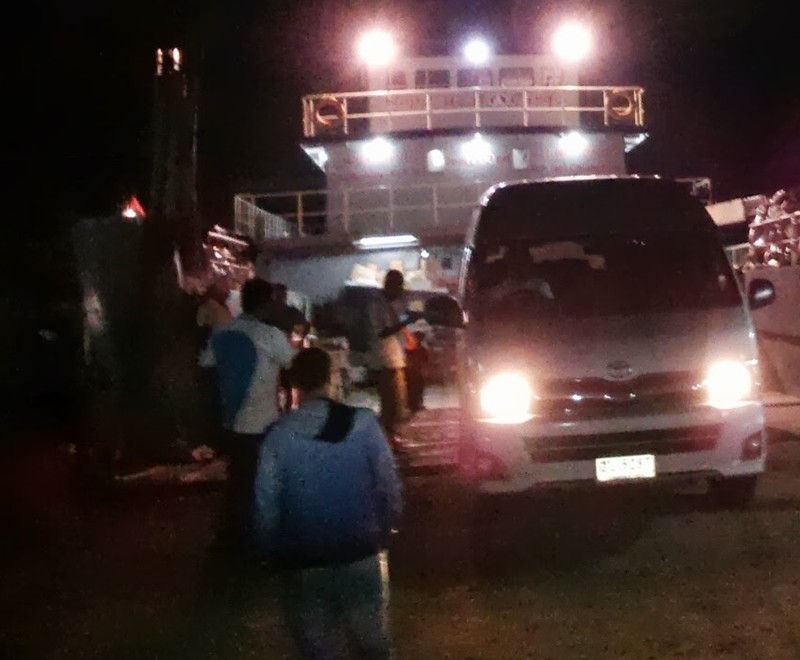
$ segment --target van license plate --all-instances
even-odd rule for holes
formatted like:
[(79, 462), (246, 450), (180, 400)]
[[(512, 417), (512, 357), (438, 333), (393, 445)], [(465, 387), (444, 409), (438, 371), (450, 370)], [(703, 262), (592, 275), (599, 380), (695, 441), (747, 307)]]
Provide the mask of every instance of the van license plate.
[(655, 455), (632, 455), (634, 456), (610, 457), (596, 459), (596, 479), (601, 482), (636, 479), (648, 479), (656, 477)]

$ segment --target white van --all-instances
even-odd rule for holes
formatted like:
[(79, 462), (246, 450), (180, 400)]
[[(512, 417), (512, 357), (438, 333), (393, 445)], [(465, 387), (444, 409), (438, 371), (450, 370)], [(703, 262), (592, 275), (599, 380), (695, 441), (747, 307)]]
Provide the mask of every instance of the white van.
[(482, 493), (517, 492), (540, 486), (576, 482), (604, 484), (691, 476), (707, 479), (712, 492), (727, 504), (745, 504), (754, 494), (757, 477), (765, 468), (766, 444), (756, 345), (749, 309), (771, 303), (775, 290), (764, 280), (752, 282), (744, 295), (716, 236), (716, 227), (700, 203), (689, 195), (684, 185), (654, 177), (580, 177), (500, 184), (484, 194), (465, 247), (458, 301), (440, 296), (426, 306), (429, 323), (463, 327), (458, 361), (462, 427), (459, 467), (470, 486)]

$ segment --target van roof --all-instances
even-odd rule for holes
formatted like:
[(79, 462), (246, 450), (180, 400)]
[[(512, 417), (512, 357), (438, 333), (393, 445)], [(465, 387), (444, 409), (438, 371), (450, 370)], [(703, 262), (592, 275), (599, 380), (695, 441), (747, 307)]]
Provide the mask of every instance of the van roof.
[(481, 199), (481, 211), (471, 232), (470, 242), (501, 238), (562, 238), (600, 233), (629, 234), (642, 232), (683, 231), (714, 232), (715, 225), (701, 203), (693, 197), (683, 183), (654, 176), (576, 176), (500, 183), (489, 189)]
[(556, 183), (580, 183), (615, 181), (656, 181), (670, 183), (677, 183), (670, 179), (665, 179), (658, 175), (641, 175), (637, 174), (615, 175), (608, 174), (598, 175), (587, 175), (570, 175), (550, 177), (545, 177), (534, 179), (522, 179), (506, 181), (495, 184), (483, 193), (480, 202), (483, 207), (497, 191), (512, 187), (522, 187), (536, 185), (550, 185)]

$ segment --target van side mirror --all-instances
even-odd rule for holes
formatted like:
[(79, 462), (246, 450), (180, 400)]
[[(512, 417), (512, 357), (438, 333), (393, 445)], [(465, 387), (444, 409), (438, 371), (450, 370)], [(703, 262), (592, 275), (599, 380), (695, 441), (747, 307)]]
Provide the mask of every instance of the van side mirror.
[(464, 328), (464, 314), (458, 302), (450, 296), (446, 295), (437, 295), (425, 300), (424, 317), (426, 322), (433, 326), (441, 326), (451, 328)]
[(748, 288), (748, 296), (749, 304), (751, 309), (756, 309), (764, 307), (772, 303), (775, 299), (776, 295), (774, 286), (769, 280), (763, 279), (754, 279), (750, 281)]

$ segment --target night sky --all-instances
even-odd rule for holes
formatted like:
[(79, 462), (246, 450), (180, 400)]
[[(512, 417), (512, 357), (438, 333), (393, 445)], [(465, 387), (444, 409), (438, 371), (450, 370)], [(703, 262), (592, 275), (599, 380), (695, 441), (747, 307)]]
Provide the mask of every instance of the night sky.
[(387, 3), (362, 0), (227, 0), (140, 0), (78, 0), (32, 6), (25, 49), (34, 56), (23, 68), (22, 96), (27, 102), (20, 138), (22, 171), (38, 192), (29, 225), (45, 227), (63, 213), (90, 214), (112, 211), (125, 193), (136, 192), (146, 200), (149, 165), (148, 133), (152, 95), (153, 53), (156, 46), (187, 45), (202, 84), (199, 144), (201, 212), (206, 222), (229, 222), (232, 194), (242, 189), (287, 189), (299, 184), (320, 185), (299, 146), (301, 94), (346, 89), (355, 72), (352, 44), (359, 27), (374, 19), (395, 28), (406, 52), (424, 54), (456, 52), (464, 34), (480, 30), (493, 40), (498, 52), (533, 52), (546, 46), (547, 30), (562, 17), (586, 18), (597, 34), (596, 54), (583, 79), (586, 84), (611, 82), (644, 85), (649, 139), (630, 161), (635, 171), (712, 177), (716, 199), (770, 191), (800, 181), (800, 24), (788, 14), (791, 3), (766, 0), (604, 0), (577, 2), (490, 0), (396, 0)]

